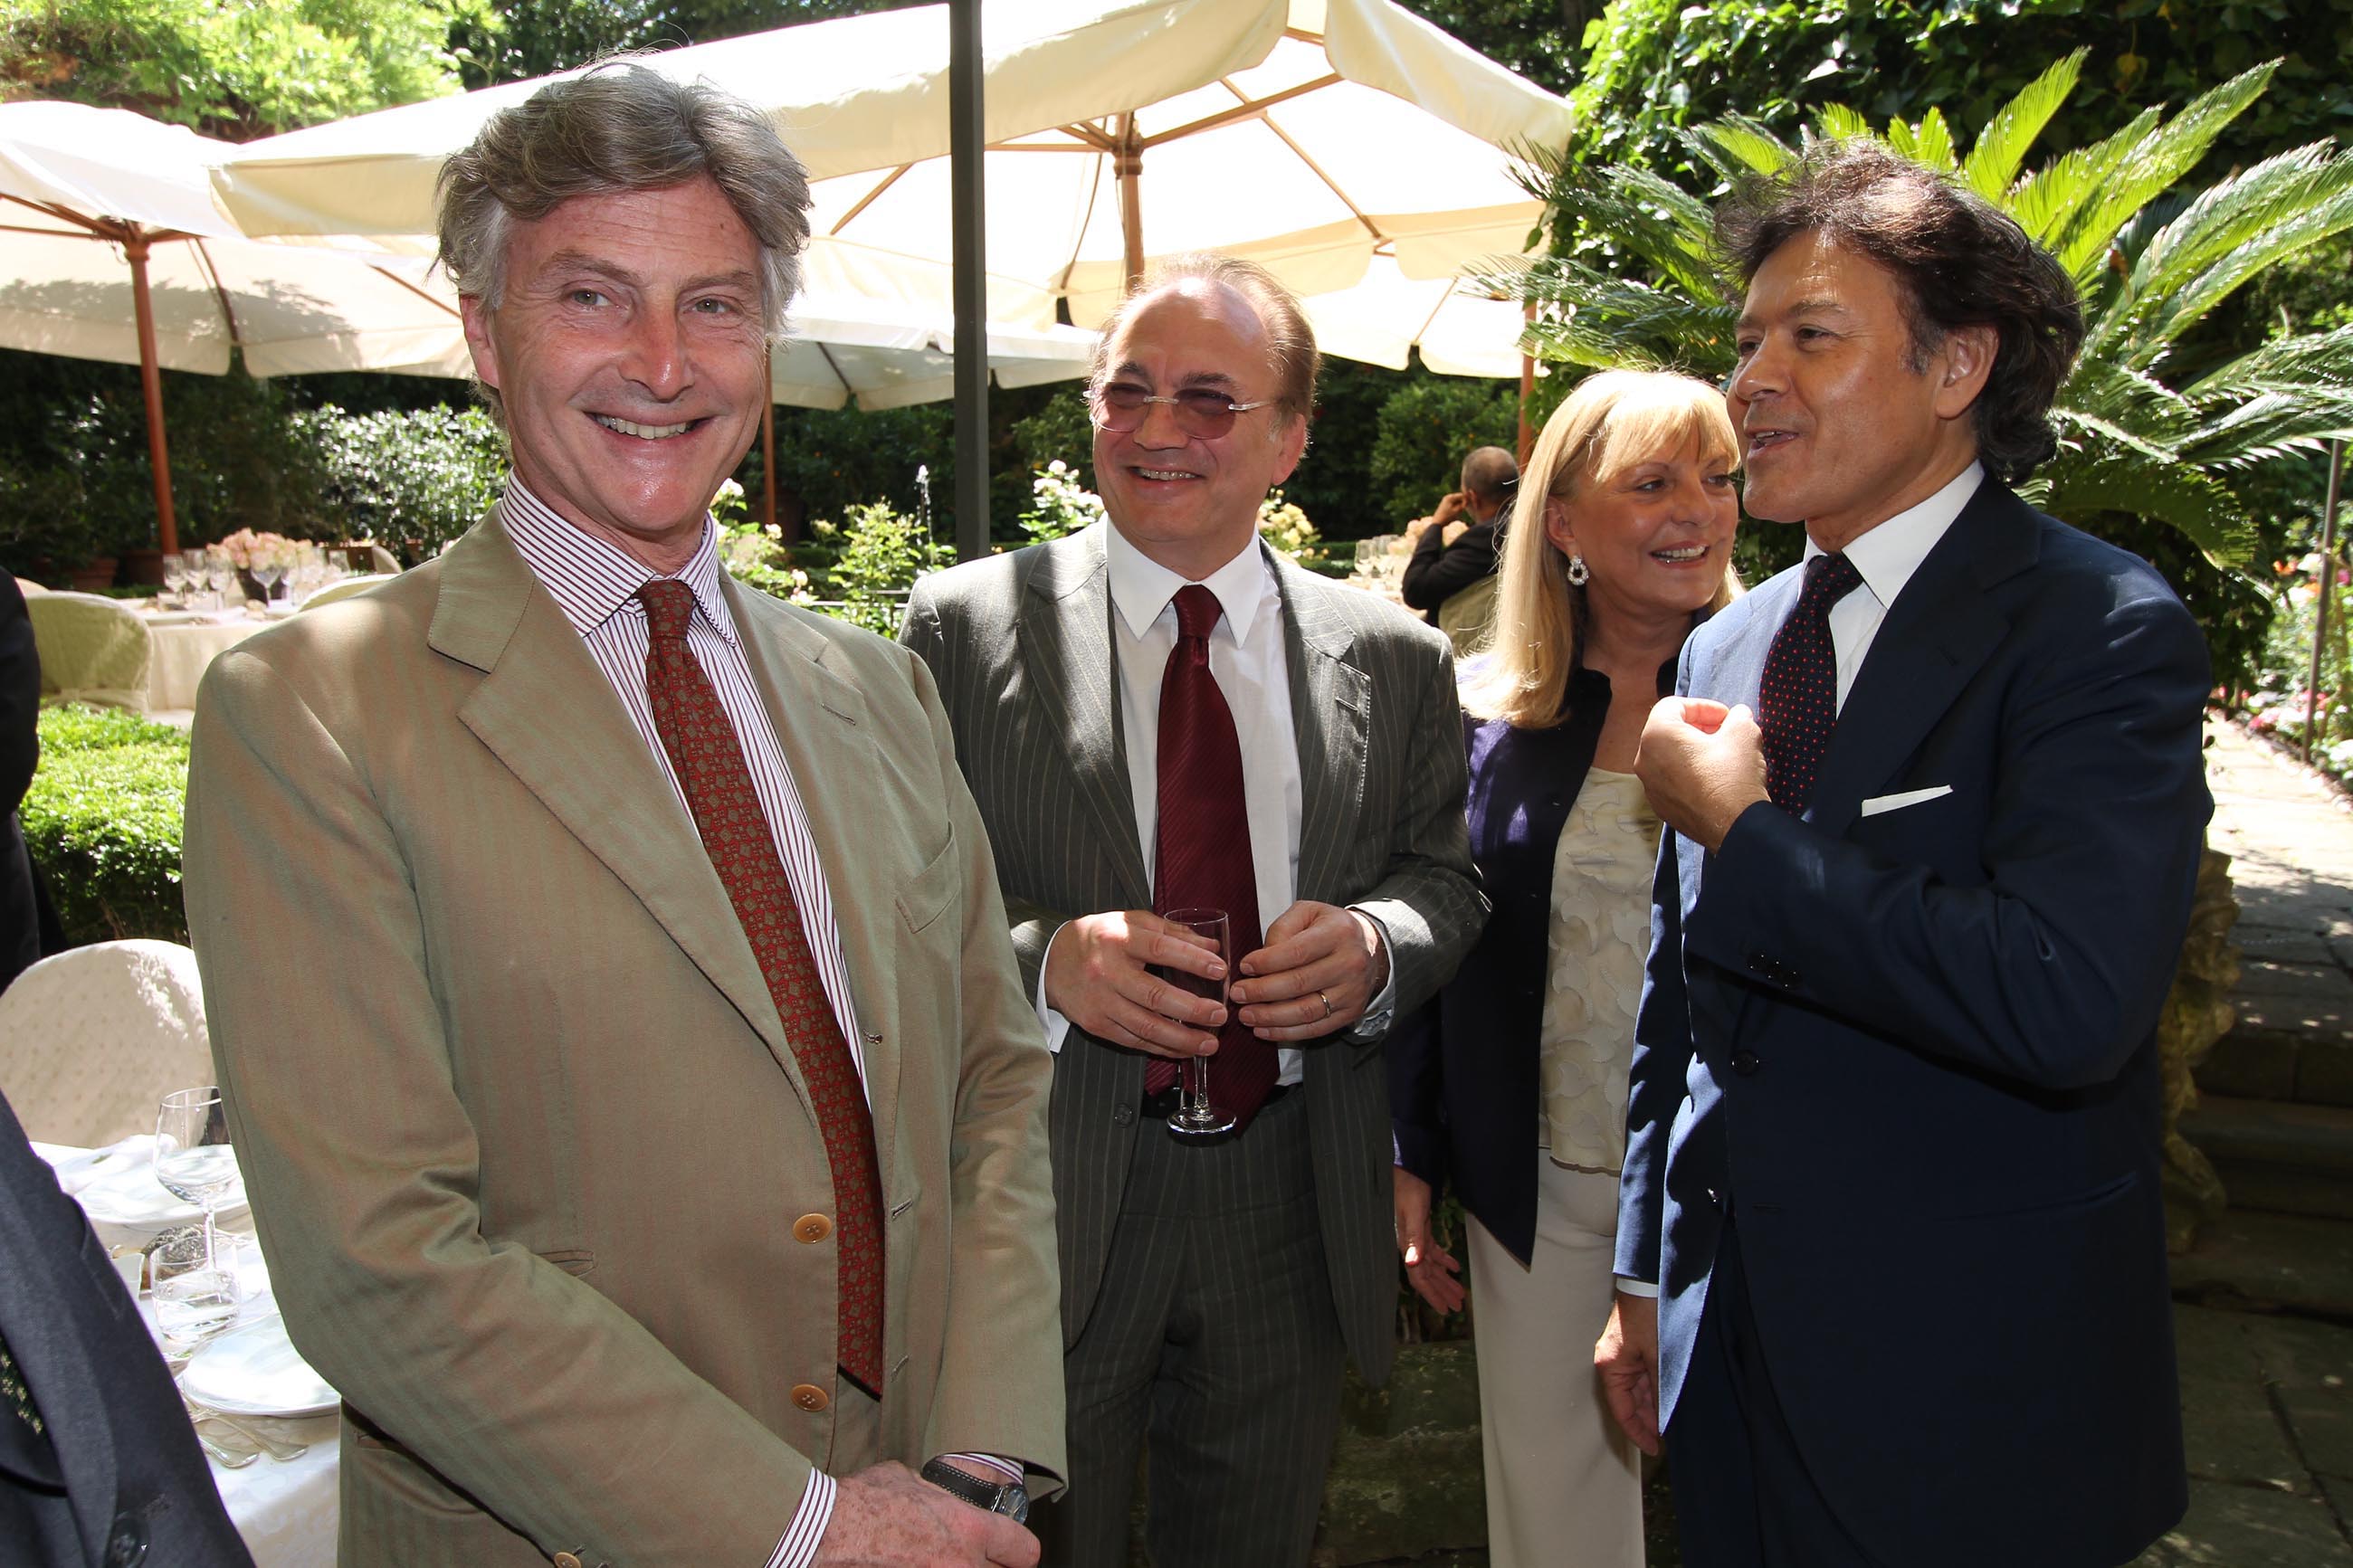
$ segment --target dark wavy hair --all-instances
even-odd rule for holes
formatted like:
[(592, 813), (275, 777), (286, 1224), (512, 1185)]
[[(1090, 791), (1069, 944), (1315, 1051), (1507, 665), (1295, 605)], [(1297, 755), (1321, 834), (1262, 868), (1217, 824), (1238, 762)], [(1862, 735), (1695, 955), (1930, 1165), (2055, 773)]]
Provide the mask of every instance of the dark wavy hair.
[(1973, 409), (1980, 460), (1990, 474), (2009, 484), (2026, 479), (2057, 447), (2048, 412), (2084, 339), (2084, 326), (2077, 293), (2069, 273), (2013, 219), (1979, 196), (1873, 141), (1858, 138), (1816, 143), (1779, 173), (1744, 179), (1715, 211), (1716, 246), (1746, 286), (1775, 251), (1792, 239), (1816, 231), (1880, 266), (1895, 279), (1908, 325), (1914, 370), (1921, 370), (1952, 329), (1990, 325), (2000, 335), (1994, 364)]

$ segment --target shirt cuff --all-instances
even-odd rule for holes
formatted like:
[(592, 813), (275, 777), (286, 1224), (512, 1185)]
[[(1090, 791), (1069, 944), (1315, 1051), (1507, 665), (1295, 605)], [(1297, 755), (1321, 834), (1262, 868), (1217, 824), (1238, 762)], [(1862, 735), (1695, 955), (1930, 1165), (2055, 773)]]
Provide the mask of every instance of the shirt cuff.
[(1661, 1293), (1659, 1285), (1655, 1282), (1641, 1280), (1620, 1275), (1615, 1277), (1615, 1288), (1619, 1293), (1633, 1297), (1656, 1299)]
[[(1049, 1005), (1046, 997), (1046, 963), (1041, 961), (1034, 1004), (1050, 1053), (1058, 1054), (1071, 1026), (1069, 1019)], [(1053, 939), (1058, 939), (1063, 927), (1057, 927), (1054, 938), (1050, 938), (1046, 951), (1050, 955)]]
[(1001, 1484), (1020, 1485), (1025, 1482), (1025, 1469), (1018, 1461), (989, 1454), (962, 1452), (942, 1455), (938, 1458), (980, 1467), (999, 1476)]
[(836, 1480), (823, 1472), (813, 1469), (800, 1503), (767, 1563), (767, 1568), (812, 1568), (828, 1524), (838, 1489)]
[(1397, 973), (1386, 924), (1368, 911), (1349, 905), (1350, 911), (1369, 922), (1377, 934), (1383, 961), (1385, 978), (1382, 987), (1368, 1002), (1364, 1013), (1346, 1033), (1349, 1038), (1359, 1040), (1377, 1038), (1386, 1034), (1392, 1025), (1397, 995)]

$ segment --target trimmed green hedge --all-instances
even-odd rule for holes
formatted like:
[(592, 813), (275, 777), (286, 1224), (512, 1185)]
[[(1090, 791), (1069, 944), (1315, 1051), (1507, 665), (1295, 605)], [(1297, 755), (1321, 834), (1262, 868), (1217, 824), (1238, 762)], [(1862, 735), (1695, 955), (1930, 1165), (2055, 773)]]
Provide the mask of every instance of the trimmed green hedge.
[(182, 822), (188, 769), (189, 740), (184, 732), (122, 710), (66, 705), (46, 709), (38, 719), (41, 761), (20, 813), (28, 851), (46, 874), (65, 935), (74, 944), (140, 937), (188, 942), (181, 889)]

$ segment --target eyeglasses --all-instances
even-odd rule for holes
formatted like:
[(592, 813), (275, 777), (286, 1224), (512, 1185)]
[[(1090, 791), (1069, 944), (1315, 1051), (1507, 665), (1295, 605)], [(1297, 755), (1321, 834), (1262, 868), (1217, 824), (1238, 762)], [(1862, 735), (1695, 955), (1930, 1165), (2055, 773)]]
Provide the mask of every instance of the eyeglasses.
[(1274, 405), (1276, 399), (1240, 404), (1221, 392), (1205, 388), (1187, 388), (1171, 395), (1152, 395), (1132, 384), (1116, 383), (1090, 389), (1088, 398), (1094, 424), (1109, 433), (1129, 433), (1140, 427), (1154, 405), (1170, 405), (1179, 429), (1190, 437), (1208, 439), (1223, 436), (1232, 428), (1237, 415)]

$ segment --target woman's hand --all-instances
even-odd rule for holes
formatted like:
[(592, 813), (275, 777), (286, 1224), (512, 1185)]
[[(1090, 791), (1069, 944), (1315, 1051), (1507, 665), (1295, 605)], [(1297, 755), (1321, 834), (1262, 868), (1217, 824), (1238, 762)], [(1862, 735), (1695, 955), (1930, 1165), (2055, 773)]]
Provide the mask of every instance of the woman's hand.
[(1401, 1166), (1393, 1167), (1393, 1202), (1395, 1231), (1409, 1282), (1419, 1297), (1443, 1315), (1461, 1310), (1466, 1299), (1459, 1263), (1448, 1251), (1434, 1245), (1428, 1233), (1433, 1194), (1429, 1184)]

